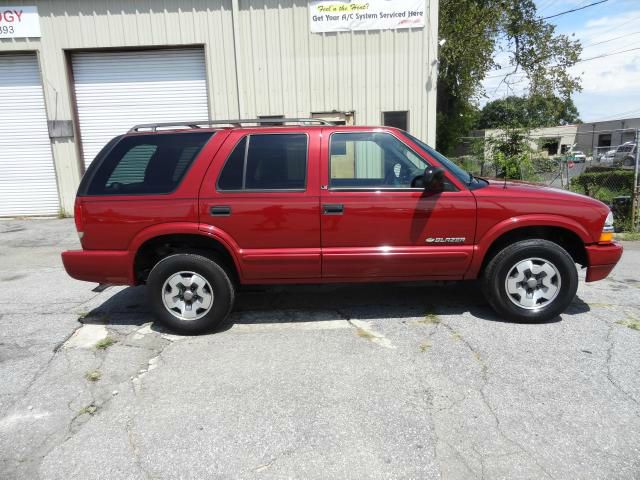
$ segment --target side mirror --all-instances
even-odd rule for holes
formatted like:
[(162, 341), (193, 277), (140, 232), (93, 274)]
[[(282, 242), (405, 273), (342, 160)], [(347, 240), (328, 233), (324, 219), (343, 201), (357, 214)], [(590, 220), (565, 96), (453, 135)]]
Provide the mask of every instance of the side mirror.
[(444, 188), (444, 170), (437, 167), (427, 167), (425, 170), (423, 175), (416, 177), (412, 183), (412, 187), (417, 188), (423, 188), (427, 191), (432, 192), (441, 192)]

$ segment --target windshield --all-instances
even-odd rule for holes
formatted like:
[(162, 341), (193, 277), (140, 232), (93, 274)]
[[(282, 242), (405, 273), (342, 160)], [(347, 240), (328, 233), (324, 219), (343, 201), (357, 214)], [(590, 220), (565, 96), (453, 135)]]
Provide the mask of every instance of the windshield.
[(420, 140), (408, 133), (404, 132), (405, 135), (429, 154), (438, 160), (441, 164), (461, 181), (467, 185), (470, 185), (477, 181), (472, 174), (466, 171), (444, 156)]

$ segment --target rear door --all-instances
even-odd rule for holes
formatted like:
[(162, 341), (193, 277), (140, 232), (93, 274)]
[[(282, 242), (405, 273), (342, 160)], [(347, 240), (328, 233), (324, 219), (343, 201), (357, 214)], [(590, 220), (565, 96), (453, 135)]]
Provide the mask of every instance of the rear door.
[(319, 278), (321, 273), (318, 164), (320, 129), (301, 130), (286, 128), (239, 130), (232, 132), (216, 156), (201, 188), (199, 212), (202, 229), (226, 239), (238, 253), (243, 280), (250, 283)]
[(429, 193), (419, 188), (411, 188), (411, 181), (423, 172), (426, 166), (437, 163), (407, 146), (403, 139), (389, 132), (378, 130), (368, 131), (331, 131), (324, 137), (321, 172), (321, 185), (323, 277), (338, 280), (360, 279), (429, 278), (453, 279), (462, 277), (471, 260), (476, 220), (476, 201), (470, 190), (461, 187), (455, 179), (445, 181), (446, 191), (439, 193)]

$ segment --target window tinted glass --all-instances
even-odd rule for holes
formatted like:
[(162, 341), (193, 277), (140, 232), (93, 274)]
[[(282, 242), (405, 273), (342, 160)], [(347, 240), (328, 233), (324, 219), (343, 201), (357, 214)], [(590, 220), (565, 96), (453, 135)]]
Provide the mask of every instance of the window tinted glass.
[(241, 190), (243, 187), (243, 176), (244, 160), (246, 148), (247, 137), (244, 137), (235, 148), (227, 160), (218, 180), (218, 189), (223, 190)]
[(335, 188), (374, 188), (378, 187), (395, 188), (410, 188), (413, 180), (424, 172), (428, 165), (426, 161), (411, 150), (403, 143), (390, 134), (373, 132), (361, 133), (336, 133), (331, 136), (330, 155), (330, 187)]
[[(406, 132), (402, 132), (410, 139), (430, 155), (438, 160), (444, 167), (461, 181), (466, 184), (474, 182), (473, 176), (454, 163), (446, 157), (430, 147), (425, 143)], [(445, 180), (445, 189), (455, 190), (455, 187), (449, 182)]]
[(306, 188), (307, 154), (307, 136), (303, 134), (258, 134), (246, 137), (234, 150), (228, 159), (218, 181), (218, 190), (300, 190)]
[(126, 137), (116, 144), (94, 173), (87, 194), (93, 195), (166, 194), (176, 189), (191, 164), (207, 141), (212, 135), (211, 131), (204, 133), (193, 133), (138, 135)]

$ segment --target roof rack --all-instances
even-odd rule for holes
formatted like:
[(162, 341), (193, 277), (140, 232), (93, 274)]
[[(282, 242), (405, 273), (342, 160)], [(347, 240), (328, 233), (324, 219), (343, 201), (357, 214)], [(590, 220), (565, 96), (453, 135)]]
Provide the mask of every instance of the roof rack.
[(177, 122), (157, 123), (141, 124), (133, 126), (128, 133), (150, 130), (152, 132), (156, 132), (158, 128), (173, 127), (186, 127), (195, 129), (204, 126), (227, 125), (231, 125), (235, 127), (240, 127), (244, 124), (253, 124), (262, 125), (267, 124), (271, 126), (288, 123), (289, 124), (295, 124), (306, 125), (310, 124), (325, 125), (330, 126), (335, 124), (325, 120), (314, 118), (277, 118), (272, 118), (243, 119), (225, 120), (213, 120), (195, 121)]

